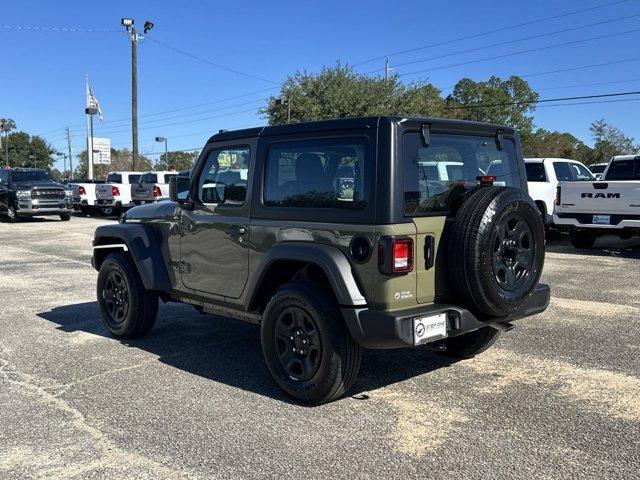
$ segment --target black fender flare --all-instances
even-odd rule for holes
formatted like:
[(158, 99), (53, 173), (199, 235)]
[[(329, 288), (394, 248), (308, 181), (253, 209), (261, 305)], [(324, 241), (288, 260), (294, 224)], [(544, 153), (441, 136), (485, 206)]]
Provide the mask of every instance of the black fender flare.
[(258, 294), (259, 288), (266, 273), (275, 262), (283, 260), (288, 261), (299, 261), (318, 265), (326, 275), (333, 291), (340, 306), (366, 306), (367, 302), (359, 287), (353, 272), (351, 265), (343, 252), (334, 246), (307, 242), (297, 242), (293, 241), (279, 243), (270, 248), (263, 256), (257, 268), (249, 286), (245, 304), (247, 311), (253, 307)]
[[(127, 250), (131, 255), (145, 288), (149, 290), (169, 293), (172, 289), (164, 258), (161, 251), (160, 241), (151, 227), (141, 224), (130, 224), (105, 225), (97, 228), (94, 235), (92, 264), (95, 269), (99, 270), (102, 262), (108, 254), (119, 249)], [(113, 249), (105, 248), (113, 244)], [(124, 243), (126, 249), (122, 248)]]

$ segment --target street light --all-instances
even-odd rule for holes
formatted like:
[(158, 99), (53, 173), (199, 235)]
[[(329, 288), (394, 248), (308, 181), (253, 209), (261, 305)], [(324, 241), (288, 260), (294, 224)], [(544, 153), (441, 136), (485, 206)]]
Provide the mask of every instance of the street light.
[(9, 132), (13, 127), (14, 129), (14, 125), (12, 125), (11, 121), (7, 120), (7, 121), (0, 122), (0, 132), (5, 132), (5, 138), (4, 142), (5, 152), (5, 163), (7, 167), (9, 167), (8, 146), (8, 136)]
[(134, 19), (128, 18), (122, 18), (121, 21), (121, 25), (128, 29), (133, 26), (135, 22)]
[(167, 169), (169, 166), (169, 162), (167, 144), (167, 137), (157, 136), (155, 137), (155, 141), (160, 143), (164, 142), (165, 148), (165, 159), (167, 163)]

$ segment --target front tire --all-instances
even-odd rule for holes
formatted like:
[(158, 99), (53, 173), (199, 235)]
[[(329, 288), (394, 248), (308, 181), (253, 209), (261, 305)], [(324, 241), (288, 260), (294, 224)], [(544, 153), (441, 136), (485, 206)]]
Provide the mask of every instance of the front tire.
[(138, 338), (147, 334), (154, 325), (158, 310), (158, 296), (154, 293), (146, 290), (130, 258), (120, 251), (107, 256), (100, 267), (97, 284), (97, 296), (101, 319), (108, 330), (115, 336), (121, 338)]
[(63, 214), (60, 214), (60, 217), (61, 221), (69, 221), (71, 218), (71, 214), (67, 213)]
[(19, 221), (19, 216), (16, 209), (15, 205), (10, 205), (7, 210), (6, 214), (10, 223), (15, 223)]
[(335, 299), (332, 295), (320, 286), (303, 281), (288, 283), (279, 288), (269, 301), (264, 313), (261, 328), (261, 336), (264, 358), (270, 373), (280, 388), (287, 394), (304, 403), (316, 405), (332, 401), (342, 396), (352, 385), (360, 368), (361, 348), (349, 334)]
[(571, 244), (578, 249), (590, 249), (594, 245), (597, 238), (594, 234), (588, 231), (584, 230), (572, 230), (569, 235), (569, 239)]
[(471, 358), (485, 351), (493, 345), (499, 337), (501, 332), (498, 330), (488, 326), (471, 332), (444, 340), (443, 342), (446, 348), (443, 352), (444, 355), (459, 359), (466, 359)]

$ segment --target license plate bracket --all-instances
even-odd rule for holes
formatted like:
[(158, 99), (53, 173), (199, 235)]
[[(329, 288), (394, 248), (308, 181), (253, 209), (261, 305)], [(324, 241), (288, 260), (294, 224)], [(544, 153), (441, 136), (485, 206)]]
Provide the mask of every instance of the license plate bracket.
[(593, 215), (592, 219), (592, 223), (594, 224), (601, 225), (610, 225), (611, 221), (611, 215)]
[(435, 341), (447, 337), (447, 317), (446, 313), (439, 314), (423, 317), (413, 319), (414, 345), (418, 345)]

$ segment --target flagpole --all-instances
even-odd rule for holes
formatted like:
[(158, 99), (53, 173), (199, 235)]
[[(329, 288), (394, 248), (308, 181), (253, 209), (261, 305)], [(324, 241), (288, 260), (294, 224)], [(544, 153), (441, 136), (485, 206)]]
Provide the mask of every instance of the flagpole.
[[(92, 115), (86, 113), (87, 121), (87, 151), (88, 173), (88, 179), (93, 179), (93, 126)], [(90, 107), (89, 102), (89, 92), (88, 75), (85, 75), (86, 107)]]

